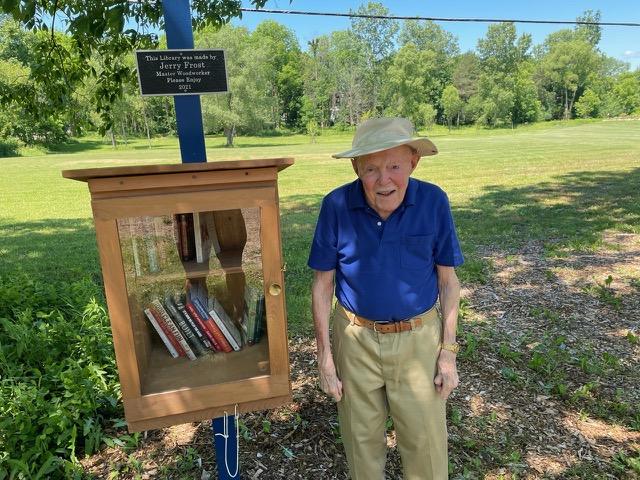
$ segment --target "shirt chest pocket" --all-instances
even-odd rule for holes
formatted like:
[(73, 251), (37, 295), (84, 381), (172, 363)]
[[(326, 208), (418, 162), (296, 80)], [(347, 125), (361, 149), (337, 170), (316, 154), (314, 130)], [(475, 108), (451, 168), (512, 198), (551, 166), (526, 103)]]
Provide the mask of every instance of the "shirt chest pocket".
[(406, 236), (401, 240), (400, 251), (400, 263), (403, 268), (412, 269), (424, 269), (432, 267), (433, 261), (434, 239), (434, 234), (426, 234), (428, 235)]

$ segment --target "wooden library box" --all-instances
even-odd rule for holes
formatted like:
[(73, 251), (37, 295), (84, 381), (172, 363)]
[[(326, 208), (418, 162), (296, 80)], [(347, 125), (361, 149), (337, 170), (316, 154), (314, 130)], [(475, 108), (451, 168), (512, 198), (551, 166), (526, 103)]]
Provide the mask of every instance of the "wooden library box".
[(63, 177), (88, 182), (126, 419), (131, 432), (214, 418), (223, 414), (278, 407), (291, 401), (291, 394), (277, 180), (278, 172), (294, 163), (292, 158), (268, 159), (170, 165), (133, 166), (62, 171)]

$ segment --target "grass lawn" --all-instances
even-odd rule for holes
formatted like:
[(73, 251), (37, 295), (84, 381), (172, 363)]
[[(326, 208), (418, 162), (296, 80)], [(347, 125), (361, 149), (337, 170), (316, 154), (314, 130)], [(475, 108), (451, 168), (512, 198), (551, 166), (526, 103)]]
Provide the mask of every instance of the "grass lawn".
[[(441, 153), (422, 159), (414, 176), (440, 185), (449, 196), (467, 262), (458, 271), (464, 287), (460, 313), (460, 385), (448, 402), (450, 470), (452, 479), (561, 478), (636, 478), (640, 471), (640, 254), (640, 120), (554, 122), (520, 127), (514, 130), (435, 129), (430, 133)], [(145, 473), (170, 478), (201, 478), (202, 469), (215, 469), (208, 425), (200, 423), (153, 431), (147, 436), (125, 434), (119, 392), (103, 298), (87, 303), (102, 288), (87, 185), (60, 177), (61, 170), (105, 166), (180, 162), (177, 139), (134, 140), (115, 149), (100, 139), (88, 137), (48, 155), (29, 150), (24, 157), (0, 159), (0, 420), (0, 445), (0, 479), (9, 463), (32, 473), (58, 455), (69, 460), (77, 451), (95, 452), (63, 466), (83, 469), (84, 478), (134, 478)], [(305, 135), (238, 138), (234, 149), (224, 148), (223, 138), (207, 138), (208, 161), (292, 156), (297, 163), (282, 172), (279, 180), (294, 403), (276, 410), (249, 413), (241, 417), (243, 476), (257, 478), (265, 467), (267, 478), (345, 478), (345, 464), (335, 418), (335, 406), (316, 389), (310, 298), (311, 272), (305, 265), (322, 195), (355, 177), (349, 162), (329, 156), (350, 146), (352, 132), (329, 132), (311, 143)], [(399, 451), (391, 446), (387, 470), (388, 478), (400, 478)]]
[[(543, 239), (550, 252), (568, 248), (589, 249), (599, 244), (602, 232), (609, 229), (631, 232), (640, 232), (640, 203), (637, 198), (640, 181), (640, 121), (541, 123), (512, 130), (436, 130), (432, 135), (440, 151), (439, 156), (423, 158), (415, 173), (416, 177), (441, 185), (449, 195), (467, 260), (459, 275), (466, 281), (483, 281), (490, 267), (479, 254), (486, 247), (516, 248), (533, 239)], [(101, 140), (90, 138), (63, 148), (66, 152), (37, 156), (0, 159), (0, 275), (9, 275), (21, 270), (45, 278), (76, 278), (83, 275), (100, 278), (86, 184), (63, 179), (60, 170), (104, 166), (179, 162), (179, 151), (176, 139), (153, 139), (151, 148), (146, 140), (137, 139), (115, 149)], [(284, 257), (287, 264), (286, 284), (290, 329), (296, 333), (310, 332), (309, 293), (311, 273), (305, 265), (308, 248), (321, 198), (328, 191), (355, 178), (349, 161), (332, 159), (329, 154), (348, 148), (352, 132), (322, 135), (313, 143), (304, 135), (238, 138), (234, 149), (224, 148), (223, 138), (207, 138), (208, 161), (293, 156), (297, 162), (280, 175)]]

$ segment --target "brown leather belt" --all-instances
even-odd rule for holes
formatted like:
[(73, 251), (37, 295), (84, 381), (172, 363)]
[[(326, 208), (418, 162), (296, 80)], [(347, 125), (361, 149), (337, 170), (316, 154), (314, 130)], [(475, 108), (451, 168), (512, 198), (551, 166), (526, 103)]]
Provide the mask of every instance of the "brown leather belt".
[(373, 321), (357, 315), (338, 304), (340, 308), (344, 311), (345, 315), (349, 321), (353, 324), (371, 329), (375, 332), (383, 334), (392, 333), (397, 333), (414, 330), (421, 327), (423, 324), (423, 319), (433, 308), (423, 314), (404, 321), (388, 322)]

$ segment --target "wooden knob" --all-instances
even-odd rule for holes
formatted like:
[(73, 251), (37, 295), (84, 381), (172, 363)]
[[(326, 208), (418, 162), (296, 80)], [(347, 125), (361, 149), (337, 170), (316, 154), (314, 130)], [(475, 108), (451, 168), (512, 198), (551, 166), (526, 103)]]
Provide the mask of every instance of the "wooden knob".
[(275, 283), (274, 283), (270, 285), (269, 289), (269, 293), (273, 296), (277, 296), (282, 292), (282, 288), (279, 284)]

